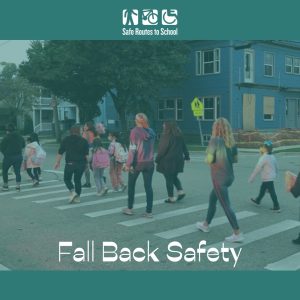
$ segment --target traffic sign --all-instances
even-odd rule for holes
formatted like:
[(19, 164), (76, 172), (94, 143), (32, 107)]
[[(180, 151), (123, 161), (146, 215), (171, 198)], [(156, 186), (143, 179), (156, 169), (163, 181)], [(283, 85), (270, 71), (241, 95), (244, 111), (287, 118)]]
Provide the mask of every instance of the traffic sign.
[(195, 97), (192, 102), (191, 104), (191, 108), (194, 116), (197, 117), (202, 117), (204, 113), (204, 106), (202, 102), (200, 101), (198, 97)]

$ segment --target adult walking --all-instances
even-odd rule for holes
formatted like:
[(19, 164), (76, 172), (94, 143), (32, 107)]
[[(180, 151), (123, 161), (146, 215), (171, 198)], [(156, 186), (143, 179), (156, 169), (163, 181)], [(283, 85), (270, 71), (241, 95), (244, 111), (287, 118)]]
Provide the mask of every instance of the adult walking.
[[(69, 203), (80, 203), (81, 187), (81, 179), (87, 163), (89, 151), (89, 146), (87, 140), (80, 136), (80, 127), (76, 125), (71, 127), (70, 132), (70, 136), (67, 136), (61, 143), (56, 160), (54, 168), (57, 169), (60, 167), (61, 160), (64, 153), (65, 153), (65, 157), (64, 180), (66, 186), (70, 192), (70, 198)], [(74, 175), (74, 185), (72, 179)]]
[(213, 184), (213, 189), (210, 194), (208, 212), (204, 222), (198, 222), (196, 225), (198, 229), (204, 232), (209, 232), (209, 226), (215, 214), (217, 201), (218, 199), (233, 229), (233, 234), (224, 239), (229, 242), (242, 242), (244, 238), (240, 231), (236, 216), (231, 207), (228, 193), (228, 189), (234, 181), (233, 163), (236, 163), (238, 159), (238, 154), (237, 149), (230, 124), (225, 118), (219, 118), (213, 123), (212, 135), (207, 150), (206, 162), (210, 165), (212, 182)]
[(133, 215), (133, 211), (136, 181), (140, 173), (142, 173), (146, 195), (147, 204), (145, 213), (143, 216), (150, 218), (152, 217), (153, 195), (152, 180), (154, 169), (154, 154), (155, 132), (149, 127), (148, 118), (144, 113), (138, 113), (135, 118), (136, 127), (133, 128), (130, 133), (130, 143), (128, 157), (125, 168), (126, 171), (129, 171), (128, 180), (128, 207), (122, 210), (125, 215)]
[(93, 142), (96, 136), (98, 135), (93, 123), (94, 122), (86, 122), (83, 128), (82, 137), (86, 139), (88, 143), (89, 147), (89, 156), (86, 167), (84, 172), (85, 176), (85, 183), (82, 187), (86, 188), (90, 188), (91, 186), (90, 173), (90, 169), (89, 164), (91, 161), (92, 154)]
[(2, 191), (8, 191), (9, 187), (8, 186), (8, 171), (12, 165), (16, 178), (16, 190), (20, 192), (21, 176), (21, 168), (23, 160), (22, 150), (25, 146), (25, 141), (23, 137), (16, 131), (14, 124), (8, 124), (6, 127), (6, 135), (2, 140), (0, 148), (3, 155), (2, 169), (2, 173), (3, 181)]
[[(183, 172), (184, 168), (184, 160), (189, 161), (190, 159), (188, 151), (181, 131), (177, 126), (176, 122), (172, 121), (166, 121), (163, 125), (163, 132), (159, 144), (158, 149), (158, 153), (155, 161), (157, 164), (156, 170), (164, 175), (166, 183), (168, 198), (165, 202), (168, 203), (173, 203), (184, 198), (185, 194), (183, 190), (182, 185), (178, 177), (178, 174)], [(177, 191), (177, 200), (174, 196), (174, 185)]]

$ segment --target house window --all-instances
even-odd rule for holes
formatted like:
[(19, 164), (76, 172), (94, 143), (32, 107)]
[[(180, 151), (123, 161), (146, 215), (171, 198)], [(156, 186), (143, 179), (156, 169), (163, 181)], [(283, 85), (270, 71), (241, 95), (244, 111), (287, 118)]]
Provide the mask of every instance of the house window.
[(196, 75), (198, 75), (215, 74), (220, 73), (220, 49), (216, 49), (201, 51), (196, 51)]
[(286, 56), (285, 59), (285, 69), (286, 73), (292, 73), (293, 62), (293, 58), (289, 56)]
[(285, 59), (285, 69), (286, 73), (298, 75), (300, 75), (300, 58), (298, 57), (294, 57), (286, 56)]
[(263, 99), (263, 110), (264, 120), (267, 121), (272, 121), (274, 119), (275, 105), (275, 101), (274, 97), (269, 97), (265, 96)]
[(264, 56), (264, 75), (267, 76), (273, 76), (274, 62), (274, 55), (271, 53), (266, 53), (265, 51)]
[(300, 73), (300, 58), (293, 58), (293, 73), (297, 75), (299, 75)]
[(220, 117), (220, 97), (217, 96), (213, 97), (208, 97), (198, 98), (202, 100), (204, 107), (204, 113), (203, 120), (215, 120)]
[(163, 99), (159, 101), (158, 106), (158, 120), (175, 120), (179, 121), (183, 120), (183, 103), (182, 99), (178, 98), (166, 98), (168, 99)]

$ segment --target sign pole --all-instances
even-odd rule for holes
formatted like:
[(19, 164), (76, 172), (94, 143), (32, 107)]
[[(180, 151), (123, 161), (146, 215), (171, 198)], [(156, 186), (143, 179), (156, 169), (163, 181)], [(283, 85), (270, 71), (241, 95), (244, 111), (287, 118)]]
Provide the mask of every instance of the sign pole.
[(201, 143), (202, 148), (204, 146), (203, 139), (202, 129), (201, 122), (201, 118), (199, 117), (197, 117), (199, 128)]

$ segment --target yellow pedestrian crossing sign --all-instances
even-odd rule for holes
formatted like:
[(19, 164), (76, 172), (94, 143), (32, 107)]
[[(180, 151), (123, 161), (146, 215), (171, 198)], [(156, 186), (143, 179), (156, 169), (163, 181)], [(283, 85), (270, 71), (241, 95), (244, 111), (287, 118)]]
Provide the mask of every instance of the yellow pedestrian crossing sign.
[(191, 108), (194, 116), (197, 117), (202, 117), (204, 113), (204, 106), (202, 102), (200, 101), (198, 97), (195, 97), (192, 102), (191, 104)]

